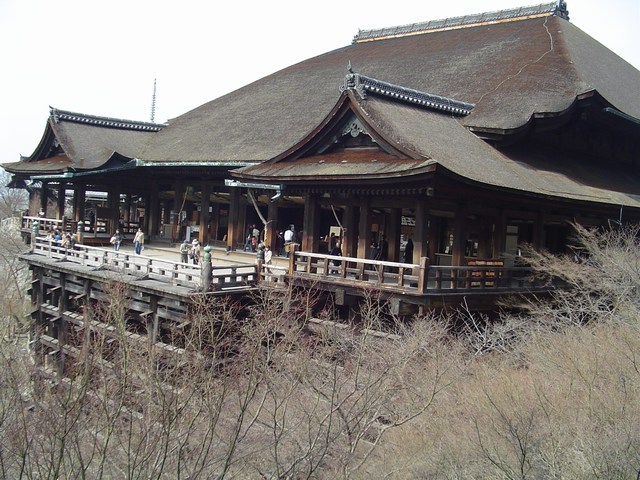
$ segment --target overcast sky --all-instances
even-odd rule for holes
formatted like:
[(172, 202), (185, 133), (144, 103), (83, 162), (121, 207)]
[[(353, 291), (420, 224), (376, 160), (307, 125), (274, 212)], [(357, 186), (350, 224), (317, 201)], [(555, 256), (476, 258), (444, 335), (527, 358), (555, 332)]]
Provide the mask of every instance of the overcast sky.
[[(17, 161), (20, 155), (30, 155), (37, 146), (45, 127), (50, 106), (75, 112), (126, 119), (149, 121), (154, 77), (157, 81), (156, 122), (163, 122), (266, 75), (297, 62), (349, 44), (358, 30), (411, 23), (542, 3), (529, 0), (395, 0), (343, 1), (329, 0), (310, 2), (298, 0), (245, 1), (185, 0), (181, 2), (158, 0), (112, 0), (105, 2), (82, 0), (0, 0), (0, 141), (0, 163)], [(635, 66), (640, 70), (640, 0), (567, 0), (571, 22)]]

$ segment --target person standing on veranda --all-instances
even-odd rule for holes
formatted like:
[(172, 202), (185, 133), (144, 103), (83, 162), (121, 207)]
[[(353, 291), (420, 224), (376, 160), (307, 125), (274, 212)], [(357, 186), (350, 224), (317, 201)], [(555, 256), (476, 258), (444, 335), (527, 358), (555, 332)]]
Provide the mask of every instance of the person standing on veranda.
[[(272, 263), (272, 257), (273, 253), (270, 247), (270, 245), (265, 245), (264, 252), (264, 264), (268, 266), (273, 264)], [(271, 272), (269, 268), (267, 266), (267, 270), (269, 274)]]
[(189, 243), (187, 239), (186, 238), (180, 246), (180, 250), (179, 250), (181, 257), (181, 262), (184, 263), (188, 263), (189, 259), (189, 253), (190, 247)]
[(116, 229), (115, 233), (114, 234), (111, 238), (110, 243), (112, 243), (114, 248), (114, 252), (118, 252), (120, 248), (121, 243), (123, 239), (123, 236), (120, 229)]
[(191, 248), (189, 251), (189, 256), (192, 260), (193, 265), (197, 265), (199, 264), (200, 256), (200, 244), (198, 240), (197, 239), (193, 239)]
[(133, 240), (136, 255), (140, 255), (142, 250), (144, 246), (144, 238), (145, 236), (143, 231), (142, 228), (138, 228)]

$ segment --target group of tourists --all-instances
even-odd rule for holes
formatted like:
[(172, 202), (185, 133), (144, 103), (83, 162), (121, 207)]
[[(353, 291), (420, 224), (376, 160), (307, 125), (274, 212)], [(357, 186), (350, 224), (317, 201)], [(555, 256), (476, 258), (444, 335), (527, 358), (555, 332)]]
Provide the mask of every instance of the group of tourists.
[[(140, 255), (144, 249), (145, 235), (142, 228), (138, 228), (138, 229), (133, 239), (133, 242), (135, 254)], [(117, 228), (115, 232), (110, 239), (110, 244), (112, 244), (115, 252), (119, 252), (121, 245), (125, 238), (123, 232), (122, 228)]]
[[(242, 251), (256, 252), (256, 259), (271, 265), (274, 252), (271, 247), (260, 240), (260, 232), (253, 223), (248, 227), (246, 240)], [(290, 257), (291, 244), (300, 244), (299, 234), (291, 224), (288, 229), (277, 233), (275, 255)], [(198, 239), (191, 240), (185, 239), (179, 247), (180, 261), (184, 263), (200, 264), (201, 254), (201, 246)], [(388, 260), (388, 242), (385, 235), (381, 235), (378, 243), (375, 238), (371, 240), (368, 259), (384, 261)], [(55, 242), (55, 245), (71, 248), (77, 243), (75, 237), (69, 234), (63, 235), (59, 230), (51, 230), (45, 239)], [(333, 233), (326, 238), (330, 256), (339, 257), (343, 255), (340, 238)], [(142, 228), (138, 228), (133, 240), (135, 253), (140, 255), (144, 248), (145, 235)], [(118, 252), (124, 237), (122, 230), (118, 227), (110, 240), (115, 252)], [(405, 263), (413, 263), (413, 242), (410, 237), (405, 245), (403, 259)], [(340, 260), (334, 259), (331, 264), (335, 267), (342, 265)], [(333, 269), (332, 273), (337, 273), (337, 269)]]
[[(190, 243), (186, 238), (179, 248), (180, 256), (180, 261), (183, 263), (192, 263), (197, 266), (200, 262), (201, 250), (200, 242), (196, 239), (193, 239)], [(133, 241), (135, 254), (140, 255), (144, 249), (145, 237), (144, 231), (139, 227), (133, 239)], [(119, 227), (110, 239), (110, 242), (113, 246), (115, 252), (119, 251), (124, 238), (122, 231)]]
[(77, 241), (76, 234), (73, 235), (69, 233), (65, 233), (58, 229), (51, 229), (47, 234), (45, 238), (51, 245), (61, 247), (66, 249), (70, 249), (74, 248)]
[(243, 247), (243, 251), (255, 252), (260, 242), (260, 231), (255, 224), (252, 224), (247, 227), (244, 245)]
[[(272, 250), (270, 245), (269, 249), (272, 253), (278, 256), (284, 256), (289, 257), (292, 244), (301, 244), (302, 238), (301, 239), (302, 232), (296, 230), (294, 225), (290, 225), (286, 230), (279, 230), (276, 235), (275, 242), (275, 248)], [(247, 226), (244, 240), (243, 249), (244, 252), (257, 252), (261, 243), (263, 244), (262, 233), (254, 223)]]
[(185, 239), (181, 245), (179, 250), (181, 258), (181, 263), (189, 263), (189, 259), (194, 265), (198, 265), (200, 263), (201, 251), (201, 246), (198, 239), (193, 239), (190, 243), (188, 239)]

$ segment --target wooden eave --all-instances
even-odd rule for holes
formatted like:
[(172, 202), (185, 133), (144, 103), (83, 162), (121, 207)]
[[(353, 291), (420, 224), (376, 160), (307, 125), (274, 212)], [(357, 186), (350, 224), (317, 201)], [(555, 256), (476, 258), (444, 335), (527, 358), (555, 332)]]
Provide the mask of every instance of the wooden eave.
[[(492, 143), (498, 145), (507, 145), (515, 143), (532, 131), (540, 132), (552, 130), (565, 125), (571, 121), (577, 113), (594, 107), (594, 110), (603, 109), (613, 109), (621, 112), (621, 117), (627, 117), (624, 113), (612, 104), (595, 90), (591, 90), (576, 96), (575, 101), (567, 108), (561, 111), (553, 112), (536, 112), (532, 114), (528, 122), (514, 129), (496, 129), (470, 125), (466, 127), (479, 137)], [(622, 128), (634, 128), (630, 125)], [(602, 123), (606, 127), (606, 122)], [(594, 113), (597, 117), (598, 113)], [(590, 115), (594, 114), (592, 111)]]
[[(57, 148), (53, 143), (58, 139), (50, 117), (46, 124), (45, 130), (38, 145), (31, 155), (22, 158), (21, 161), (30, 162), (41, 160), (52, 156), (52, 152)], [(64, 151), (61, 144), (59, 147)]]
[(567, 108), (561, 111), (553, 112), (534, 112), (529, 118), (527, 122), (515, 128), (509, 129), (500, 129), (471, 125), (466, 126), (468, 129), (479, 137), (494, 144), (505, 145), (512, 144), (520, 140), (533, 130), (539, 131), (550, 130), (568, 123), (577, 109), (583, 106), (585, 99), (589, 99), (593, 95), (593, 91), (586, 94), (577, 96), (574, 102)]
[(383, 185), (388, 184), (392, 178), (394, 184), (401, 185), (419, 184), (427, 178), (430, 178), (441, 166), (435, 163), (427, 166), (414, 170), (409, 174), (406, 173), (393, 175), (389, 174), (385, 175), (360, 175), (356, 173), (349, 175), (343, 175), (331, 177), (316, 176), (312, 177), (307, 176), (301, 177), (288, 177), (285, 179), (275, 176), (271, 177), (263, 176), (247, 177), (248, 179), (257, 180), (269, 183), (287, 184), (294, 184), (301, 187), (312, 186), (320, 186), (325, 189), (339, 189), (350, 188), (350, 185)]
[[(534, 202), (551, 202), (559, 205), (580, 207), (584, 208), (597, 206), (598, 209), (603, 210), (620, 209), (620, 205), (607, 202), (601, 199), (591, 198), (587, 198), (581, 199), (568, 197), (552, 193), (543, 193), (517, 189), (505, 186), (491, 185), (468, 178), (451, 171), (439, 165), (438, 172), (441, 179), (447, 179), (460, 185), (466, 185), (484, 192), (486, 197), (490, 198), (494, 197), (504, 203), (505, 195), (513, 197), (514, 199), (528, 199)], [(632, 209), (640, 214), (640, 208), (629, 205), (623, 207)], [(437, 185), (435, 195), (439, 197)]]

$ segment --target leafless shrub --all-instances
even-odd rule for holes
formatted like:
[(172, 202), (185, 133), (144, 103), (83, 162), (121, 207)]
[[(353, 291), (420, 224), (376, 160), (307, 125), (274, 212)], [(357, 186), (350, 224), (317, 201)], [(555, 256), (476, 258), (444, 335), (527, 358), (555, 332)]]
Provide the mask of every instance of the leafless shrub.
[(11, 217), (3, 220), (0, 230), (0, 243), (3, 247), (0, 251), (0, 282), (4, 286), (2, 300), (0, 304), (0, 336), (11, 336), (23, 333), (28, 329), (29, 322), (24, 315), (26, 308), (26, 294), (28, 282), (28, 266), (17, 257), (26, 252), (27, 248), (21, 238), (16, 224)]
[(636, 322), (639, 317), (640, 293), (640, 226), (626, 226), (602, 230), (591, 230), (574, 223), (576, 245), (573, 254), (559, 257), (543, 251), (528, 250), (527, 255), (532, 266), (539, 275), (561, 280), (567, 287), (552, 292), (551, 301), (536, 301), (528, 303), (529, 311), (535, 321), (557, 325), (581, 325), (594, 321), (627, 321)]
[[(127, 341), (128, 328), (126, 290), (115, 281), (109, 292), (109, 301), (86, 306), (85, 317), (112, 326), (110, 332), (86, 329), (71, 333), (68, 341), (78, 347), (81, 356), (66, 359), (67, 379), (60, 381), (35, 365), (25, 343), (4, 342), (0, 351), (0, 475), (6, 478), (121, 478), (522, 478), (635, 478), (640, 456), (640, 333), (631, 313), (637, 308), (632, 267), (583, 253), (583, 262), (544, 256), (538, 265), (551, 275), (564, 274), (576, 284), (573, 295), (552, 298), (551, 306), (534, 310), (534, 316), (504, 317), (501, 324), (469, 312), (465, 323), (446, 315), (428, 314), (405, 324), (392, 317), (374, 291), (366, 298), (357, 317), (339, 327), (329, 308), (320, 311), (327, 328), (312, 332), (308, 319), (320, 308), (318, 298), (303, 290), (272, 291), (256, 297), (252, 306), (220, 300), (204, 294), (195, 298), (190, 323), (180, 332), (181, 353), (167, 353), (143, 337), (141, 344)], [(581, 308), (595, 308), (585, 317), (569, 317), (573, 300)], [(604, 286), (579, 279), (582, 267), (592, 279), (604, 278)], [(583, 297), (586, 288), (603, 300), (589, 304)], [(637, 244), (628, 247), (632, 265)], [(619, 278), (624, 295), (614, 287)], [(612, 240), (601, 248), (614, 248)]]
[(10, 176), (5, 170), (0, 173), (0, 218), (2, 220), (13, 217), (19, 217), (27, 207), (28, 203), (28, 195), (26, 191), (22, 189), (12, 188), (7, 187), (10, 180)]
[(82, 353), (79, 358), (66, 358), (67, 379), (50, 381), (25, 352), (11, 362), (3, 355), (3, 367), (9, 368), (1, 399), (0, 424), (4, 441), (0, 464), (6, 476), (71, 478), (152, 477), (254, 477), (283, 478), (353, 476), (366, 471), (369, 460), (382, 443), (387, 433), (408, 423), (430, 408), (448, 381), (450, 367), (438, 343), (444, 334), (432, 327), (433, 338), (426, 338), (427, 331), (407, 330), (404, 336), (389, 342), (352, 328), (317, 337), (308, 332), (306, 323), (313, 299), (305, 298), (302, 291), (282, 293), (279, 299), (263, 297), (251, 309), (206, 298), (197, 299), (189, 328), (184, 331), (184, 354), (169, 356), (147, 345), (127, 341), (127, 295), (123, 284), (115, 282), (109, 286), (109, 300), (86, 306), (85, 318), (110, 327), (101, 329), (83, 329), (69, 336)]

